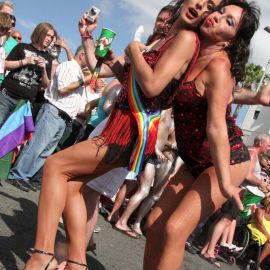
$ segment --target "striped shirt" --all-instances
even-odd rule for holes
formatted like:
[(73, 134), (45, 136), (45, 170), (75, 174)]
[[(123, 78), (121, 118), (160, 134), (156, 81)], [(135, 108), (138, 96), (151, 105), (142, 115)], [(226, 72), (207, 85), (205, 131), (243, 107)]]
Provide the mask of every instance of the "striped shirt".
[(50, 86), (45, 93), (45, 99), (58, 108), (66, 112), (71, 118), (75, 118), (79, 111), (83, 93), (85, 87), (80, 87), (73, 91), (69, 93), (65, 94), (60, 94), (57, 90), (68, 86), (71, 82), (76, 82), (83, 79), (83, 74), (79, 65), (76, 60), (72, 59), (71, 61), (67, 61), (60, 64), (57, 68), (52, 82)]

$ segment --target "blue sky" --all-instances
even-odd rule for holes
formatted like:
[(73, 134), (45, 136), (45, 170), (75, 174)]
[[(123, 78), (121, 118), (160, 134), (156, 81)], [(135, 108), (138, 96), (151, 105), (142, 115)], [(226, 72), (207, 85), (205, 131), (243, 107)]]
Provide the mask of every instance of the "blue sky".
[[(40, 22), (47, 21), (51, 23), (55, 26), (61, 37), (67, 40), (74, 51), (81, 41), (77, 29), (77, 23), (79, 18), (84, 11), (89, 9), (93, 5), (99, 7), (102, 11), (100, 18), (100, 27), (95, 31), (94, 36), (98, 36), (102, 27), (107, 27), (115, 31), (117, 35), (113, 45), (114, 48), (117, 53), (121, 53), (130, 40), (132, 40), (134, 31), (141, 24), (139, 19), (137, 24), (135, 19), (141, 16), (133, 17), (132, 15), (137, 13), (135, 9), (136, 7), (126, 1), (110, 0), (92, 1), (78, 0), (74, 1), (54, 0), (39, 1), (33, 0), (16, 0), (12, 1), (15, 5), (15, 13), (17, 20), (17, 24), (16, 28), (22, 32), (24, 42), (28, 42), (33, 28)], [(145, 21), (147, 25), (146, 27), (150, 33), (151, 28), (148, 27), (153, 24), (155, 16), (160, 8), (168, 2), (163, 0), (161, 1), (152, 1), (158, 4), (149, 5), (150, 11), (148, 15), (146, 12), (147, 17)], [(135, 11), (131, 11), (133, 7)]]
[[(23, 42), (29, 42), (31, 32), (38, 23), (47, 21), (51, 23), (55, 26), (61, 37), (67, 40), (73, 52), (80, 43), (80, 37), (77, 28), (78, 19), (84, 11), (88, 10), (93, 5), (99, 7), (102, 11), (100, 18), (99, 28), (95, 31), (94, 36), (98, 36), (102, 27), (106, 27), (115, 31), (117, 35), (112, 46), (116, 53), (121, 54), (125, 47), (133, 38), (134, 33), (137, 27), (142, 24), (145, 29), (144, 40), (151, 33), (156, 15), (162, 6), (166, 5), (170, 1), (166, 0), (101, 0), (97, 1), (85, 0), (47, 0), (43, 1), (31, 0), (12, 0), (15, 5), (15, 15), (17, 19), (17, 24), (16, 28), (22, 32), (23, 38)], [(261, 25), (253, 40), (252, 47), (252, 53), (250, 61), (260, 65), (265, 66), (270, 56), (270, 35), (262, 29), (266, 26), (270, 26), (270, 6), (268, 0), (256, 0), (262, 10)], [(239, 119), (241, 120), (246, 109), (242, 109)]]

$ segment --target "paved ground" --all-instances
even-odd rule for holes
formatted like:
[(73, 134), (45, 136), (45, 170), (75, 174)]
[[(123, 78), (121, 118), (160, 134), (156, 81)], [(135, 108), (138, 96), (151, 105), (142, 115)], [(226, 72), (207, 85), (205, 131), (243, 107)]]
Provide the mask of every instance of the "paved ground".
[[(6, 183), (3, 183), (3, 187), (0, 187), (0, 242), (0, 270), (8, 269), (9, 270), (19, 270), (23, 269), (24, 262), (27, 258), (26, 251), (33, 245), (36, 220), (36, 212), (37, 208), (36, 203), (38, 199), (38, 193), (31, 192), (27, 193), (21, 191)], [(145, 239), (143, 238), (136, 240), (130, 238), (112, 229), (110, 225), (100, 216), (98, 223), (102, 229), (101, 233), (96, 234), (97, 250), (97, 255), (88, 254), (88, 264), (91, 270), (142, 270), (142, 262)], [(186, 254), (183, 270), (195, 270), (218, 269), (206, 262), (198, 256)], [(222, 263), (222, 269), (227, 270), (235, 270), (240, 268), (234, 265), (232, 266)], [(63, 230), (59, 229), (58, 238), (65, 236)]]

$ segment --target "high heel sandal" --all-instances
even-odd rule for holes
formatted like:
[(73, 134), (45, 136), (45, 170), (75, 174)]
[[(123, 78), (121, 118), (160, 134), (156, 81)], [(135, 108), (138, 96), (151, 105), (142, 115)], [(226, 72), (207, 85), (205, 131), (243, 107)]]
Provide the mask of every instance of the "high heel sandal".
[(55, 258), (54, 254), (52, 253), (51, 253), (41, 250), (33, 248), (29, 248), (31, 249), (27, 252), (30, 256), (35, 253), (41, 254), (45, 255), (52, 256), (48, 263), (44, 269), (45, 270), (47, 270), (50, 265)]
[(85, 264), (81, 263), (71, 260), (67, 260), (67, 265), (69, 263), (79, 265), (85, 267), (85, 270), (88, 270), (88, 266)]

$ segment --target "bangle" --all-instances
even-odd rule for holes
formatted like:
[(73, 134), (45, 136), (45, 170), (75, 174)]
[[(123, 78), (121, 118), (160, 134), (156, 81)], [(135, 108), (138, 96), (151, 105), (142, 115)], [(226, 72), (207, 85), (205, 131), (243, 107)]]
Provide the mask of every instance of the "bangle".
[(87, 33), (81, 34), (81, 38), (84, 39), (89, 39), (93, 40), (93, 38), (92, 33), (86, 32)]
[(19, 67), (22, 67), (23, 65), (23, 64), (22, 60), (19, 60)]

